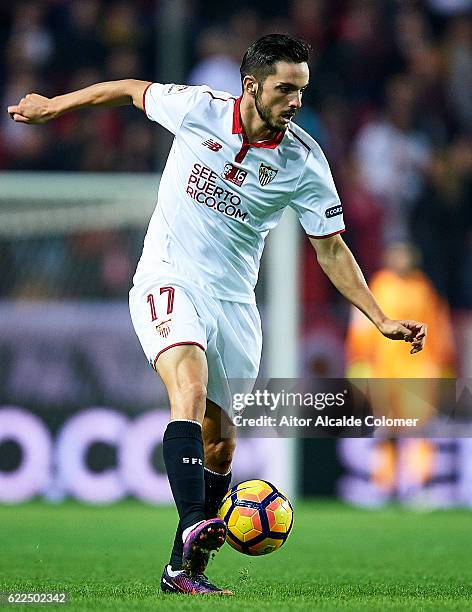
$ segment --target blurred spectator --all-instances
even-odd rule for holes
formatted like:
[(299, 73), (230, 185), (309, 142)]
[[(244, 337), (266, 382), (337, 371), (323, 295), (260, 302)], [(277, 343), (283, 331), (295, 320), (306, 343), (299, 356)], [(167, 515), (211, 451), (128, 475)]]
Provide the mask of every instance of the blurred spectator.
[(329, 33), (326, 2), (325, 0), (294, 0), (291, 4), (291, 17), (293, 24), (294, 34), (299, 37), (309, 42), (313, 46), (315, 57), (315, 63), (325, 47)]
[(201, 34), (198, 43), (198, 53), (200, 60), (190, 73), (188, 80), (189, 84), (196, 85), (200, 85), (204, 84), (216, 90), (228, 92), (236, 96), (241, 95), (241, 81), (239, 68), (240, 62), (232, 54), (232, 34), (220, 28), (213, 27), (206, 30)]
[(472, 308), (472, 293), (470, 279), (470, 271), (472, 263), (472, 210), (470, 204), (472, 197), (472, 144), (470, 138), (463, 136), (457, 138), (450, 148), (436, 151), (427, 172), (425, 184), (414, 205), (411, 215), (411, 233), (422, 253), (425, 270), (439, 290), (446, 295), (453, 307)]
[(40, 68), (45, 65), (51, 57), (54, 50), (54, 42), (51, 33), (45, 25), (46, 6), (36, 2), (20, 2), (13, 5), (14, 10), (12, 23), (6, 52), (7, 60), (12, 69)]
[(452, 111), (460, 129), (472, 132), (472, 23), (470, 18), (459, 17), (450, 22), (446, 33), (445, 44), (446, 64), (445, 83)]
[(358, 262), (365, 276), (369, 278), (377, 271), (380, 265), (378, 255), (382, 250), (382, 230), (384, 222), (384, 211), (381, 202), (371, 193), (366, 189), (356, 160), (351, 157), (346, 160), (339, 174), (338, 182), (340, 195), (343, 206), (346, 225), (349, 230), (346, 234), (346, 239)]
[(407, 237), (406, 213), (421, 189), (422, 175), (430, 156), (430, 147), (427, 136), (416, 128), (416, 87), (409, 75), (403, 74), (394, 77), (388, 81), (386, 88), (386, 101), (384, 114), (366, 124), (360, 131), (354, 144), (355, 151), (362, 175), (369, 190), (382, 201), (385, 207), (386, 221), (384, 231), (384, 240), (403, 239)]
[(365, 103), (378, 100), (381, 94), (383, 82), (392, 62), (392, 46), (386, 22), (386, 14), (380, 3), (369, 0), (354, 0), (348, 3), (347, 11), (336, 16), (334, 26), (335, 26), (336, 40), (328, 51), (329, 65), (330, 70), (336, 71), (342, 81), (342, 88), (345, 95), (355, 104)]
[(448, 136), (447, 124), (452, 120), (447, 107), (446, 85), (443, 78), (443, 60), (439, 46), (427, 43), (417, 45), (410, 53), (408, 67), (410, 76), (415, 84), (417, 109), (421, 109), (421, 116), (418, 123), (424, 133), (428, 134), (430, 142), (439, 145), (445, 144)]
[(448, 15), (465, 12), (472, 10), (472, 0), (427, 0), (430, 7), (440, 13)]
[(55, 34), (58, 45), (58, 50), (55, 60), (55, 68), (63, 74), (73, 75), (75, 71), (84, 68), (101, 68), (105, 59), (106, 49), (99, 35), (102, 7), (103, 3), (92, 0), (76, 0), (67, 4), (67, 11), (59, 16), (56, 23)]
[(127, 47), (141, 50), (147, 36), (146, 29), (147, 20), (144, 12), (137, 2), (131, 2), (128, 0), (119, 0), (117, 1), (104, 3), (105, 15), (102, 26), (103, 37), (103, 41), (107, 48), (123, 47)]
[(417, 251), (411, 244), (402, 242), (391, 243), (384, 253), (384, 268), (378, 271), (371, 280), (370, 286), (372, 291), (385, 313), (393, 319), (412, 319), (426, 322), (430, 331), (426, 345), (422, 352), (413, 356), (409, 354), (409, 346), (401, 341), (393, 342), (382, 336), (371, 322), (357, 309), (352, 309), (352, 317), (346, 342), (348, 375), (353, 376), (385, 378), (437, 378), (452, 375), (455, 369), (455, 354), (452, 330), (448, 307), (424, 273), (420, 270)]
[(322, 131), (320, 142), (326, 154), (333, 172), (336, 177), (337, 171), (342, 168), (344, 161), (350, 154), (353, 127), (352, 124), (349, 106), (345, 98), (334, 94), (325, 97), (321, 103), (320, 114), (321, 129)]
[(419, 6), (408, 3), (404, 3), (399, 5), (393, 24), (394, 28), (394, 41), (401, 59), (406, 62), (417, 47), (430, 42), (432, 34), (430, 25), (426, 15)]
[[(243, 55), (250, 44), (256, 40), (261, 35), (263, 22), (266, 25), (266, 20), (262, 21), (257, 11), (249, 6), (246, 6), (229, 15), (227, 22), (229, 30), (231, 33), (231, 55), (239, 65)], [(270, 30), (274, 32), (279, 30)]]
[(146, 126), (139, 123), (129, 123), (125, 128), (120, 146), (114, 151), (115, 155), (113, 164), (116, 170), (121, 170), (129, 172), (147, 172), (152, 169), (154, 153), (153, 142), (152, 136)]
[[(438, 379), (455, 376), (456, 358), (452, 329), (448, 306), (419, 267), (418, 253), (410, 243), (396, 243), (389, 246), (384, 253), (384, 268), (373, 277), (370, 285), (373, 293), (389, 317), (401, 319), (415, 319), (427, 322), (429, 330), (427, 341), (423, 352), (413, 355), (409, 353), (410, 346), (401, 341), (393, 342), (383, 337), (360, 311), (353, 309), (346, 344), (347, 376), (354, 378), (378, 378), (382, 380), (370, 385), (368, 395), (373, 413), (394, 418), (416, 418), (420, 428), (434, 425), (434, 420), (438, 413), (441, 387)], [(408, 493), (411, 500), (416, 489), (429, 478), (432, 458), (431, 442), (418, 437), (408, 440), (408, 457), (404, 455), (404, 440), (395, 440), (396, 428), (385, 428), (376, 432), (376, 436), (384, 438), (377, 448), (376, 464), (380, 466), (376, 476), (378, 485), (390, 493), (393, 499)]]
[(130, 78), (130, 75), (134, 75), (134, 78), (143, 78), (143, 71), (139, 54), (135, 49), (124, 47), (117, 47), (111, 51), (107, 58), (105, 69), (107, 80), (117, 80)]
[(345, 356), (344, 355), (344, 340), (338, 326), (328, 316), (323, 321), (322, 325), (313, 327), (304, 335), (301, 351), (302, 365), (302, 377), (308, 380), (315, 378), (342, 378), (344, 373)]

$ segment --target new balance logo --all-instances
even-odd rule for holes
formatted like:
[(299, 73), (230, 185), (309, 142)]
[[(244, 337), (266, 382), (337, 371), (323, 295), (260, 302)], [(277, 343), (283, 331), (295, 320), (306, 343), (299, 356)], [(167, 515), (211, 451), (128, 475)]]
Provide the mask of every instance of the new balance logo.
[(183, 456), (182, 461), (185, 464), (190, 464), (194, 465), (196, 464), (203, 465), (202, 459), (198, 458), (194, 458), (184, 457)]
[(208, 139), (202, 143), (202, 145), (207, 147), (208, 148), (212, 151), (217, 152), (222, 149), (222, 145), (219, 143), (211, 139)]

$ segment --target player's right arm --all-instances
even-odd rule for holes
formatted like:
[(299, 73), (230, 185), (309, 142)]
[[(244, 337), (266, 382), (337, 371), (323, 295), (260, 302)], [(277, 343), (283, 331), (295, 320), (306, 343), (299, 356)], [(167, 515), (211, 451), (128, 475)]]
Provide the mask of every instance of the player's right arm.
[(34, 93), (27, 94), (19, 103), (8, 107), (8, 112), (14, 121), (30, 124), (41, 124), (69, 112), (84, 108), (99, 106), (116, 106), (133, 105), (143, 111), (143, 95), (150, 83), (146, 81), (128, 79), (115, 81), (98, 83), (77, 91), (50, 98)]
[[(375, 297), (367, 285), (361, 270), (350, 250), (339, 235), (321, 237), (320, 238), (310, 237), (310, 241), (316, 252), (318, 262), (325, 273), (341, 294), (368, 317), (371, 321), (384, 336), (392, 340), (403, 340), (412, 344), (411, 353), (416, 353), (422, 350), (426, 339), (427, 327), (424, 323), (411, 320), (392, 320), (383, 313)], [(408, 296), (404, 296), (407, 301)]]

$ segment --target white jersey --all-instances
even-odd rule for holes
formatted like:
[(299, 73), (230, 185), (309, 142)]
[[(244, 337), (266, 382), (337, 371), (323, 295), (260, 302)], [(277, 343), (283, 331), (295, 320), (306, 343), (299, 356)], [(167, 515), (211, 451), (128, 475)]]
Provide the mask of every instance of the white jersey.
[(239, 100), (227, 93), (215, 92), (204, 86), (165, 85), (156, 83), (149, 86), (144, 93), (144, 108), (147, 116), (172, 132), (175, 138), (160, 182), (157, 205), (150, 222), (134, 282), (144, 282), (164, 266), (168, 271), (169, 279), (183, 277), (216, 298), (252, 304), (266, 234), (279, 222), (286, 205), (295, 210), (306, 233), (314, 237), (326, 237), (344, 231), (342, 208), (327, 162), (318, 144), (298, 126), (293, 124), (270, 140), (248, 143), (241, 121)]

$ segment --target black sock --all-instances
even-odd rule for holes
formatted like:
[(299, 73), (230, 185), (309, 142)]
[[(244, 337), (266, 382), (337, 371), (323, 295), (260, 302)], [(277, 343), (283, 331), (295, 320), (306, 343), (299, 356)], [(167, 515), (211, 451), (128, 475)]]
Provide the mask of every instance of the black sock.
[[(212, 472), (206, 468), (204, 469), (205, 487), (205, 515), (206, 519), (215, 517), (219, 508), (221, 501), (229, 488), (232, 475), (230, 471), (228, 474), (220, 474)], [(173, 546), (169, 563), (172, 569), (175, 571), (182, 569), (182, 556), (183, 552), (182, 529), (179, 522), (176, 532)]]
[(182, 529), (179, 522), (177, 527), (173, 546), (169, 563), (171, 567), (174, 571), (181, 570), (182, 568), (183, 543), (182, 538)]
[(180, 519), (180, 526), (182, 530), (205, 518), (205, 486), (203, 464), (204, 456), (201, 427), (198, 423), (189, 421), (179, 420), (169, 422), (163, 437), (163, 454), (169, 481)]
[(227, 474), (221, 474), (211, 471), (207, 468), (204, 469), (205, 487), (205, 514), (206, 518), (212, 518), (216, 516), (220, 505), (223, 498), (229, 489), (232, 475), (231, 471)]

